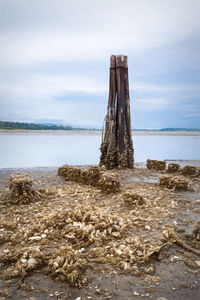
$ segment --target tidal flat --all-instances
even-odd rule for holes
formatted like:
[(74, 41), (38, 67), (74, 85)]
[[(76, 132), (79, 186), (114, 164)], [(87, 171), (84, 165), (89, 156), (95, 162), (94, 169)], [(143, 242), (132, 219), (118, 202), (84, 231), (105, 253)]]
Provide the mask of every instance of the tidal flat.
[[(166, 171), (155, 171), (146, 169), (145, 164), (136, 164), (134, 170), (113, 170), (108, 172), (119, 178), (120, 184), (120, 189), (117, 193), (105, 194), (99, 188), (72, 181), (67, 181), (62, 177), (57, 175), (58, 167), (0, 169), (0, 208), (1, 212), (0, 231), (1, 268), (0, 297), (4, 299), (37, 299), (41, 300), (52, 299), (152, 299), (199, 299), (200, 289), (200, 242), (198, 233), (198, 222), (200, 218), (200, 178), (196, 176), (184, 176), (179, 173), (172, 174), (188, 181), (189, 189), (185, 191), (178, 191), (161, 187), (159, 181), (161, 176), (167, 175)], [(26, 172), (33, 181), (33, 188), (43, 195), (41, 199), (33, 201), (28, 204), (12, 205), (5, 196), (9, 194), (9, 177), (11, 173)], [(144, 201), (128, 203), (123, 196), (129, 191), (141, 196)], [(181, 161), (182, 167), (189, 162)], [(192, 162), (196, 166), (200, 166), (199, 162)]]

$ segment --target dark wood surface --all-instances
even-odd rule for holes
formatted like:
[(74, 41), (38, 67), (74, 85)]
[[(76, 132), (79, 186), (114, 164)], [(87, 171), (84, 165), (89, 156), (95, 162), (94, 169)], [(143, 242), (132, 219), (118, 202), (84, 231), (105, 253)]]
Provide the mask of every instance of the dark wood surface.
[(110, 73), (109, 94), (107, 111), (106, 120), (105, 133), (103, 136), (101, 147), (101, 152), (100, 165), (105, 165), (106, 169), (111, 169), (116, 167), (127, 168), (133, 168), (134, 164), (134, 157), (133, 144), (131, 134), (130, 105), (129, 89), (128, 76), (128, 69), (127, 56), (121, 55), (112, 55), (110, 59)]

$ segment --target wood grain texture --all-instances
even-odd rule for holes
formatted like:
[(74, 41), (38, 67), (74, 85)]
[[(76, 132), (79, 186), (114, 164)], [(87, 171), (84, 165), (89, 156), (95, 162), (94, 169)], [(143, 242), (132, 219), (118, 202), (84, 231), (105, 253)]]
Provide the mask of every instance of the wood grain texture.
[(134, 164), (134, 159), (133, 157), (134, 153), (131, 132), (130, 105), (129, 89), (128, 76), (128, 67), (127, 56), (121, 55), (112, 55), (110, 59), (110, 71), (109, 94), (107, 112), (106, 119), (105, 134), (104, 134), (100, 150), (101, 150), (100, 166), (105, 165), (106, 169), (111, 169), (116, 167), (123, 168), (133, 168)]

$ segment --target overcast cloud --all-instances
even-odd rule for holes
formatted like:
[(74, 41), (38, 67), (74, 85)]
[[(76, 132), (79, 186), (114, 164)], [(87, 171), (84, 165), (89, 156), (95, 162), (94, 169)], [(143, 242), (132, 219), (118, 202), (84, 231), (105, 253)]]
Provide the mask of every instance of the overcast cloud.
[(138, 128), (184, 127), (200, 128), (200, 62), (199, 58), (200, 48), (200, 0), (100, 0), (0, 0), (0, 120), (24, 121), (29, 122), (56, 122), (78, 126), (96, 127), (101, 128), (106, 111), (108, 94), (109, 58), (111, 54), (123, 54), (128, 55), (132, 118), (132, 127)]

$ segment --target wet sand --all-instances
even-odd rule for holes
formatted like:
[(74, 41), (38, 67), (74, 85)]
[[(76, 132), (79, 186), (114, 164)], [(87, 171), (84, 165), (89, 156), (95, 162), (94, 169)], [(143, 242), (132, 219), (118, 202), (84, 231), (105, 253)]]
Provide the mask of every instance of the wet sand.
[[(27, 133), (40, 133), (44, 134), (46, 133), (47, 135), (52, 133), (63, 134), (73, 135), (76, 134), (89, 135), (87, 134), (94, 135), (102, 135), (102, 130), (75, 130), (77, 129), (69, 130), (10, 130), (0, 129), (0, 132), (5, 133), (12, 133), (16, 132)], [(140, 130), (138, 131), (132, 130), (132, 134), (135, 136), (136, 135), (173, 135), (191, 136), (200, 136), (200, 130), (188, 131), (182, 131), (184, 130), (176, 131), (157, 131), (151, 130), (145, 131)]]
[[(146, 170), (143, 164), (137, 164), (135, 170), (117, 170), (113, 172), (119, 176), (121, 184), (121, 191), (116, 194), (104, 195), (97, 188), (79, 184), (74, 182), (67, 182), (61, 177), (57, 176), (57, 168), (4, 169), (0, 169), (0, 199), (1, 217), (0, 226), (1, 242), (0, 247), (1, 255), (8, 251), (14, 255), (16, 250), (31, 249), (39, 246), (45, 254), (53, 257), (59, 248), (70, 244), (71, 242), (59, 235), (60, 231), (56, 228), (57, 240), (55, 236), (45, 238), (45, 241), (30, 241), (24, 233), (30, 234), (31, 227), (40, 219), (42, 225), (46, 219), (51, 220), (52, 214), (57, 213), (59, 224), (59, 219), (65, 210), (70, 209), (93, 210), (94, 214), (102, 211), (105, 215), (120, 218), (127, 226), (127, 220), (130, 220), (128, 227), (124, 229), (123, 237), (106, 240), (102, 247), (110, 247), (108, 251), (110, 256), (114, 248), (118, 250), (116, 256), (123, 264), (95, 260), (91, 260), (88, 264), (84, 274), (88, 279), (86, 284), (81, 288), (71, 287), (68, 282), (53, 279), (46, 265), (39, 266), (33, 270), (27, 272), (26, 276), (19, 276), (11, 278), (4, 278), (4, 272), (11, 267), (17, 268), (15, 258), (5, 264), (1, 263), (0, 299), (33, 299), (37, 300), (54, 299), (134, 299), (188, 299), (195, 300), (199, 299), (200, 289), (200, 256), (182, 246), (176, 242), (172, 242), (151, 254), (145, 262), (141, 260), (129, 265), (129, 261), (119, 252), (119, 247), (132, 238), (137, 240), (143, 250), (148, 249), (149, 245), (156, 246), (160, 240), (167, 225), (171, 225), (182, 241), (191, 246), (191, 237), (192, 230), (200, 219), (200, 178), (187, 177), (190, 183), (191, 190), (176, 192), (159, 187), (159, 177), (165, 173)], [(4, 203), (1, 196), (9, 190), (9, 175), (16, 172), (27, 172), (33, 180), (34, 189), (46, 189), (48, 197), (39, 201), (24, 205), (12, 205)], [(124, 203), (122, 194), (129, 189), (145, 197), (146, 205), (129, 207)], [(83, 251), (89, 261), (93, 247), (93, 243)], [(200, 244), (196, 243), (192, 247), (199, 251)], [(200, 165), (197, 161), (193, 165)], [(182, 162), (183, 166), (188, 162)]]

